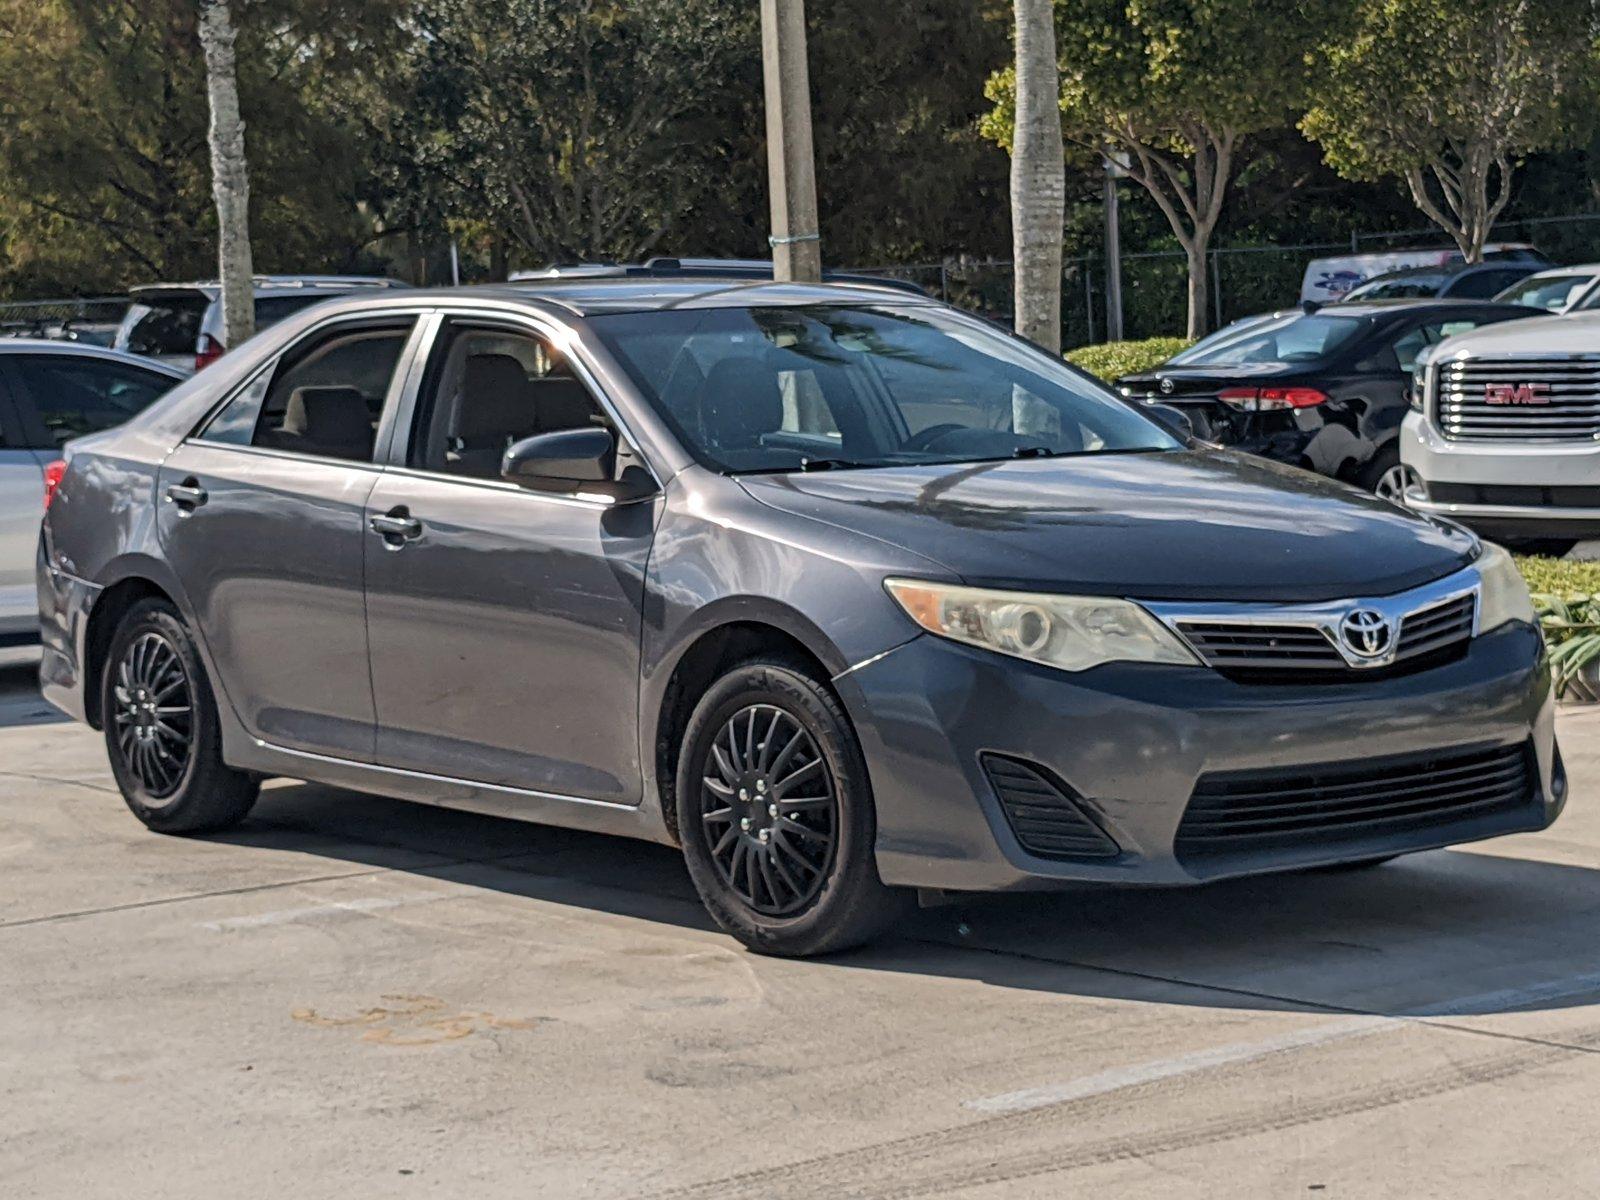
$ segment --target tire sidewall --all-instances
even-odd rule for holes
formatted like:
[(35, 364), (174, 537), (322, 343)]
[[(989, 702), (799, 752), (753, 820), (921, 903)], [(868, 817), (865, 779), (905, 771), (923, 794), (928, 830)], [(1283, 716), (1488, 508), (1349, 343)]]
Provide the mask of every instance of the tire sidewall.
[[(764, 660), (737, 665), (716, 681), (697, 704), (686, 727), (676, 780), (677, 823), (690, 875), (707, 908), (719, 925), (752, 949), (771, 954), (797, 955), (822, 953), (862, 939), (850, 935), (862, 908), (883, 888), (874, 863), (875, 820), (865, 762), (845, 712), (830, 692), (796, 665)], [(837, 838), (829, 874), (817, 896), (799, 913), (781, 918), (755, 912), (730, 891), (712, 859), (700, 813), (701, 780), (712, 740), (733, 714), (755, 703), (778, 706), (801, 723), (814, 740), (831, 775), (838, 808), (836, 819)]]

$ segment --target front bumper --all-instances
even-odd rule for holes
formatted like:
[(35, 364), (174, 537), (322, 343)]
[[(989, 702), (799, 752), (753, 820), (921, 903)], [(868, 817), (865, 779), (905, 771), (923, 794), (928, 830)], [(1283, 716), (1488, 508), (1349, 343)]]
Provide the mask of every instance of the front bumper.
[(1467, 442), (1447, 440), (1417, 412), (1408, 414), (1401, 428), (1401, 459), (1420, 477), (1421, 489), (1408, 492), (1405, 503), (1414, 510), (1455, 520), (1491, 538), (1544, 537), (1579, 539), (1600, 536), (1600, 505), (1585, 500), (1600, 491), (1600, 445), (1524, 442)]
[[(1221, 877), (1364, 859), (1544, 827), (1556, 818), (1566, 794), (1554, 738), (1553, 700), (1538, 632), (1514, 623), (1479, 637), (1453, 662), (1409, 675), (1356, 682), (1245, 684), (1208, 669), (1115, 664), (1075, 676), (924, 635), (838, 681), (861, 737), (876, 800), (879, 872), (889, 884), (953, 890), (1039, 889), (1075, 880), (1182, 885)], [(1528, 746), (1533, 786), (1518, 807), (1391, 833), (1351, 836), (1217, 859), (1183, 858), (1176, 845), (1181, 820), (1203, 775), (1369, 760), (1472, 748)], [(1020, 843), (981, 764), (987, 753), (1035, 764), (1076, 792), (1082, 807), (1117, 844), (1116, 856), (1075, 861), (1033, 854)]]

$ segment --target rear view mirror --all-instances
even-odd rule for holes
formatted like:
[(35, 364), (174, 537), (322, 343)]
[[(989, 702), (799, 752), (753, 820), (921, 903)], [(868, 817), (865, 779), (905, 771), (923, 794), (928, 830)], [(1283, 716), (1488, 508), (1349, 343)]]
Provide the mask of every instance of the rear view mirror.
[(1143, 406), (1148, 415), (1185, 440), (1193, 439), (1195, 435), (1192, 421), (1188, 413), (1176, 406), (1163, 404), (1147, 404)]
[(532, 436), (516, 442), (505, 451), (501, 463), (501, 476), (507, 481), (527, 486), (551, 488), (569, 488), (576, 484), (611, 481), (615, 470), (616, 443), (611, 431), (594, 427), (563, 430)]

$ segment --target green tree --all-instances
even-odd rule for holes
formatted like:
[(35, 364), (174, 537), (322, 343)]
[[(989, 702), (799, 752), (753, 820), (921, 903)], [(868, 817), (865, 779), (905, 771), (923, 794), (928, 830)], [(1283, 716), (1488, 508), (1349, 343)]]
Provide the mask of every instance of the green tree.
[[(1306, 88), (1305, 58), (1330, 7), (1309, 0), (1056, 0), (1056, 22), (1061, 71), (1064, 138), (1085, 163), (1108, 151), (1126, 161), (1130, 177), (1150, 193), (1186, 254), (1188, 267), (1188, 336), (1197, 337), (1207, 328), (1207, 248), (1223, 212), (1229, 186), (1247, 156), (1250, 136), (1289, 124), (1301, 107)], [(995, 107), (983, 125), (987, 135), (1008, 146), (1014, 124), (1014, 78), (1008, 70), (992, 77), (988, 90)]]
[(717, 193), (730, 169), (730, 101), (718, 84), (754, 63), (754, 7), (734, 0), (421, 0), (411, 14), (415, 35), (397, 58), (380, 66), (364, 99), (382, 103), (365, 114), (384, 150), (386, 181), (395, 214), (423, 226), (477, 227), (508, 238), (523, 262), (643, 256), (690, 230), (697, 209)]
[(1317, 57), (1317, 100), (1301, 121), (1303, 130), (1321, 144), (1330, 164), (1351, 180), (1402, 178), (1414, 203), (1455, 240), (1468, 261), (1479, 261), (1490, 229), (1511, 199), (1517, 162), (1530, 152), (1566, 146), (1581, 132), (1594, 97), (1596, 14), (1594, 0), (1357, 0), (1354, 19), (1334, 33)]
[[(217, 231), (207, 150), (207, 87), (194, 0), (0, 0), (0, 295), (109, 292), (143, 280), (214, 275)], [(250, 114), (251, 216), (258, 268), (265, 270), (350, 269), (361, 266), (374, 225), (360, 203), (372, 194), (363, 144), (321, 101), (330, 76), (349, 72), (397, 29), (395, 0), (251, 0), (239, 33), (237, 58), (242, 107)]]

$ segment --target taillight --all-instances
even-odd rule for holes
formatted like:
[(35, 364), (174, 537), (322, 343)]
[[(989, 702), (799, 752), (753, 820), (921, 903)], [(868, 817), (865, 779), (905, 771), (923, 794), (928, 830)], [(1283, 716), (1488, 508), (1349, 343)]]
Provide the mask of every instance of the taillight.
[(225, 349), (211, 334), (202, 334), (199, 340), (195, 360), (195, 370), (198, 371), (213, 363), (223, 355)]
[(46, 465), (44, 469), (44, 507), (48, 510), (67, 469), (67, 464), (65, 460), (55, 460)]
[(1327, 394), (1315, 388), (1295, 386), (1291, 387), (1228, 388), (1218, 392), (1218, 400), (1245, 411), (1263, 411), (1306, 408), (1320, 405), (1329, 399)]

